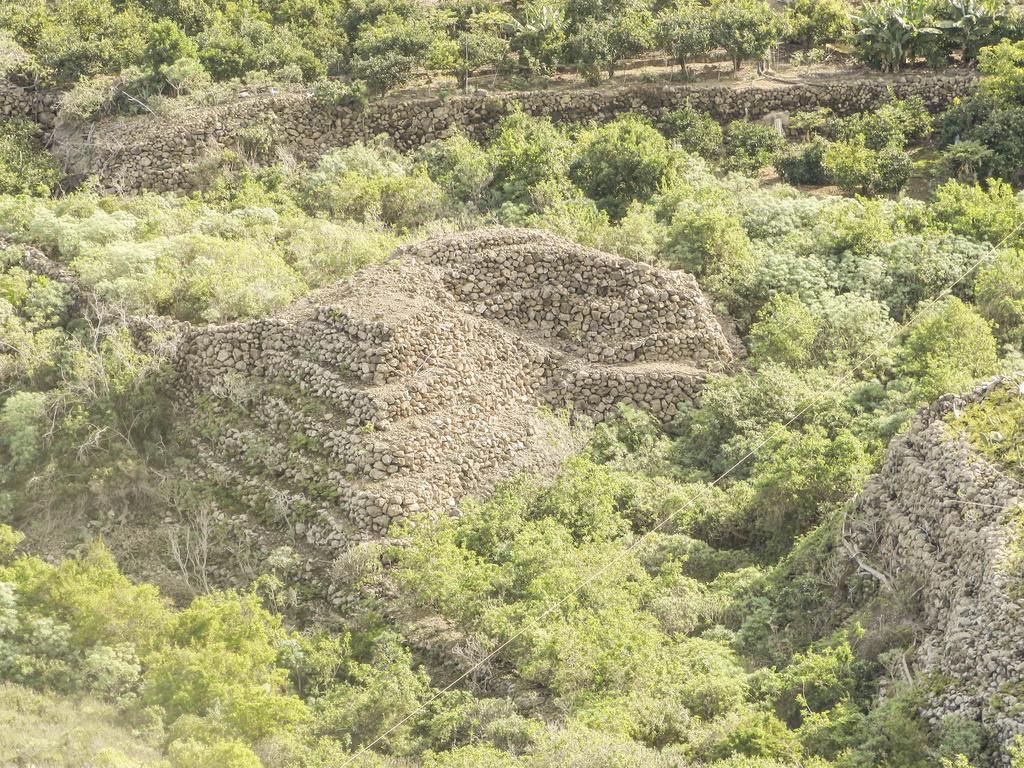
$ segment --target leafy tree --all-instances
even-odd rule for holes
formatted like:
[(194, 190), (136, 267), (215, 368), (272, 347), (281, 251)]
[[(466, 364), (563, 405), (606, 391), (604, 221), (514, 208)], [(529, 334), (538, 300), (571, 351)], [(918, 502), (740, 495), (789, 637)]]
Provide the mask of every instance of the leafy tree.
[(621, 218), (633, 200), (647, 201), (652, 197), (673, 172), (674, 160), (670, 145), (660, 133), (637, 116), (628, 116), (603, 126), (583, 133), (578, 140), (576, 156), (570, 167), (570, 178), (591, 198), (607, 211), (613, 219)]
[(788, 294), (778, 294), (760, 310), (757, 320), (750, 330), (749, 343), (751, 354), (755, 360), (764, 360), (784, 364), (792, 368), (804, 367), (810, 362), (814, 343), (821, 330), (821, 320), (795, 296)]
[(426, 165), (431, 178), (453, 199), (480, 207), (484, 205), (486, 194), (492, 182), (493, 176), (487, 151), (474, 142), (460, 133), (448, 138), (436, 141), (429, 144), (421, 150), (419, 157)]
[(889, 191), (900, 191), (909, 179), (912, 169), (912, 162), (909, 156), (897, 146), (888, 146), (877, 152), (865, 146), (863, 135), (858, 135), (851, 140), (834, 142), (826, 149), (822, 158), (822, 165), (828, 177), (845, 191), (872, 194)]
[(685, 150), (708, 160), (715, 160), (721, 155), (723, 144), (723, 131), (721, 125), (710, 114), (699, 111), (687, 105), (670, 113), (664, 117), (664, 130), (667, 136), (675, 141)]
[(298, 67), (306, 79), (315, 80), (327, 74), (325, 67), (289, 27), (281, 25), (275, 26), (265, 13), (253, 13), (251, 8), (238, 4), (226, 4), (223, 9), (219, 9), (196, 36), (200, 52), (199, 57), (205, 68), (218, 80), (242, 77), (253, 71), (276, 72), (291, 66)]
[(566, 40), (566, 25), (564, 13), (561, 8), (548, 5), (536, 0), (531, 0), (513, 17), (512, 26), (511, 50), (518, 54), (518, 64), (527, 72), (533, 74), (546, 74), (551, 72), (562, 56)]
[(712, 46), (712, 18), (709, 8), (693, 0), (685, 0), (663, 10), (658, 19), (657, 42), (680, 66), (684, 75), (688, 75), (687, 64), (693, 60), (708, 55)]
[(625, 58), (639, 54), (652, 48), (655, 41), (655, 21), (647, 5), (637, 0), (615, 0), (611, 2), (596, 2), (592, 0), (571, 0), (567, 9), (567, 19), (572, 30), (565, 44), (591, 83), (598, 82), (602, 69), (610, 77), (614, 76), (618, 63)]
[(1024, 41), (1012, 42), (1004, 40), (999, 43), (983, 50), (979, 56), (978, 69), (984, 76), (981, 83), (981, 91), (1001, 106), (1013, 106), (1024, 105)]
[(773, 161), (775, 167), (782, 179), (791, 184), (821, 185), (827, 183), (827, 175), (824, 166), (824, 158), (828, 143), (820, 138), (788, 147), (778, 154)]
[(928, 402), (944, 394), (962, 392), (971, 388), (979, 379), (995, 374), (998, 363), (996, 344), (988, 322), (972, 308), (957, 298), (951, 297), (930, 307), (920, 315), (911, 328), (900, 352), (898, 364), (899, 372), (911, 382), (913, 398), (919, 402)]
[(63, 0), (49, 7), (46, 3), (29, 3), (10, 25), (0, 24), (12, 30), (14, 38), (34, 54), (38, 61), (65, 82), (73, 82), (81, 77), (106, 72), (117, 72), (139, 61), (143, 53), (146, 31), (153, 18), (135, 5), (120, 10), (109, 0)]
[(851, 8), (846, 0), (796, 0), (790, 7), (791, 20), (790, 26), (792, 38), (808, 48), (820, 47), (826, 44), (839, 42), (851, 32)]
[(1024, 344), (1024, 251), (1017, 249), (1008, 249), (1000, 252), (992, 262), (983, 266), (979, 272), (974, 286), (979, 313), (992, 323), (1000, 340)]
[(725, 131), (724, 150), (729, 168), (749, 173), (757, 171), (771, 163), (773, 159), (786, 145), (785, 140), (773, 126), (741, 120), (730, 122)]
[(483, 67), (497, 67), (503, 60), (509, 49), (509, 43), (503, 34), (512, 19), (506, 13), (496, 10), (485, 10), (469, 14), (464, 18), (459, 18), (462, 14), (450, 12), (441, 16), (447, 21), (448, 37), (438, 36), (430, 53), (430, 63), (432, 67), (454, 72), (460, 87), (465, 89), (472, 73)]
[(144, 63), (154, 72), (159, 72), (162, 66), (173, 64), (181, 59), (197, 59), (199, 51), (195, 41), (184, 34), (173, 20), (167, 19), (162, 19), (151, 24), (147, 29), (144, 53)]
[(569, 162), (570, 145), (567, 139), (548, 119), (531, 117), (520, 111), (516, 111), (501, 120), (487, 149), (494, 175), (493, 187), (501, 200), (524, 202), (529, 200), (531, 191), (548, 182), (565, 183)]
[(365, 81), (373, 93), (382, 94), (406, 83), (414, 70), (423, 62), (435, 39), (435, 32), (419, 16), (401, 16), (395, 13), (388, 13), (377, 19), (372, 25), (361, 27), (353, 48), (352, 72), (357, 77)]
[(784, 27), (782, 20), (772, 9), (768, 3), (761, 0), (717, 0), (712, 6), (712, 40), (728, 53), (733, 63), (734, 71), (738, 71), (745, 60), (764, 58), (769, 50), (778, 40), (782, 34)]

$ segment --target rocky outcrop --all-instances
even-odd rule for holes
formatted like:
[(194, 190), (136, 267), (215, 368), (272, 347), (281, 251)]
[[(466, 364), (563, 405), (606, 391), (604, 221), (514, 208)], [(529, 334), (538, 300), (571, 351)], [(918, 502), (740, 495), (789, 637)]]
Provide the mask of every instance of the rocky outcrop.
[(916, 636), (915, 674), (934, 676), (943, 686), (924, 713), (934, 725), (949, 714), (984, 723), (1007, 765), (1006, 747), (1017, 734), (1024, 734), (1024, 574), (1014, 552), (1024, 534), (1024, 489), (1019, 482), (975, 452), (957, 425), (958, 415), (1002, 387), (1024, 398), (1024, 374), (996, 380), (966, 396), (947, 396), (917, 414), (906, 434), (891, 441), (884, 466), (855, 503), (847, 522), (846, 548), (889, 589), (910, 595)]
[(276, 318), (189, 330), (180, 345), (177, 358), (183, 406), (202, 410), (194, 440), (199, 480), (232, 492), (245, 510), (263, 510), (292, 526), (309, 544), (337, 552), (350, 538), (384, 534), (394, 521), (421, 510), (451, 511), (463, 495), (485, 493), (499, 480), (522, 472), (549, 475), (573, 449), (568, 420), (556, 411), (602, 419), (620, 402), (646, 408), (663, 420), (672, 419), (679, 403), (695, 401), (706, 378), (730, 365), (735, 354), (693, 277), (592, 251), (550, 235), (526, 230), (494, 229), (437, 238), (399, 251), (389, 262), (363, 271), (352, 281), (310, 296)]
[(481, 140), (513, 108), (562, 123), (605, 122), (629, 111), (656, 119), (687, 103), (724, 121), (817, 107), (829, 107), (842, 114), (872, 109), (892, 97), (920, 96), (931, 110), (939, 110), (975, 90), (977, 75), (970, 70), (890, 76), (856, 73), (803, 82), (763, 80), (747, 85), (721, 84), (633, 83), (621, 86), (387, 99), (372, 102), (361, 111), (322, 104), (306, 90), (259, 95), (218, 106), (193, 108), (178, 116), (143, 116), (115, 119), (82, 127), (67, 126), (55, 132), (54, 150), (70, 173), (96, 177), (108, 192), (140, 190), (188, 192), (200, 185), (203, 173), (226, 150), (247, 152), (245, 133), (255, 125), (262, 137), (276, 137), (272, 154), (285, 153), (305, 163), (314, 160), (330, 149), (384, 135), (403, 151), (460, 132)]

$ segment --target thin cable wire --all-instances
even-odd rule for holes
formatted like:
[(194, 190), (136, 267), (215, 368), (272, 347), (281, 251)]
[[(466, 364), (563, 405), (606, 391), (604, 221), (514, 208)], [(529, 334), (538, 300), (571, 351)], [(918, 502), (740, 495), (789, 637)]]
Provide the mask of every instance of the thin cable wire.
[[(440, 697), (451, 690), (529, 631), (537, 627), (545, 618), (589, 587), (633, 553), (679, 514), (688, 509), (707, 493), (749, 460), (755, 457), (758, 451), (798, 420), (824, 397), (820, 394), (816, 394), (786, 422), (779, 424), (763, 439), (738, 460), (680, 506), (639, 537), (602, 567), (592, 572), (590, 576), (553, 603), (540, 614), (527, 622), (518, 630), (485, 656), (370, 742), (362, 747), (348, 760), (339, 767), (346, 768), (396, 730), (421, 712)], [(991, 257), (1014, 235), (1024, 227), (1023, 220), (996, 244), (991, 252), (974, 261), (958, 277), (935, 296), (931, 301), (936, 301), (946, 296), (970, 274)], [(832, 391), (845, 385), (855, 372), (874, 357), (874, 353), (869, 353), (840, 377), (836, 378)], [(897, 334), (906, 330), (927, 308), (922, 301), (910, 318), (897, 327)]]

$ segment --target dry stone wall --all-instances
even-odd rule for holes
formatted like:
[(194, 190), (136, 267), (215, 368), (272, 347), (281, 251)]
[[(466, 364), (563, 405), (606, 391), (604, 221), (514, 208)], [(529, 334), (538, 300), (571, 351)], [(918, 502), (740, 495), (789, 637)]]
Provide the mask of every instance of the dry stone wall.
[(37, 123), (46, 131), (53, 130), (56, 118), (56, 101), (59, 93), (53, 91), (23, 87), (4, 81), (0, 80), (0, 118), (15, 117), (25, 117)]
[(203, 169), (224, 150), (239, 148), (239, 132), (254, 124), (270, 126), (279, 139), (277, 150), (310, 163), (330, 149), (385, 135), (400, 149), (409, 149), (460, 131), (474, 138), (483, 139), (502, 117), (518, 106), (531, 115), (546, 116), (559, 123), (604, 122), (630, 111), (656, 119), (688, 102), (723, 121), (822, 106), (844, 113), (873, 109), (890, 97), (920, 96), (931, 110), (941, 110), (976, 87), (976, 74), (966, 71), (927, 74), (837, 76), (813, 82), (794, 83), (763, 80), (749, 85), (631, 84), (627, 86), (477, 94), (375, 101), (362, 111), (326, 106), (304, 91), (255, 96), (212, 108), (194, 108), (181, 117), (142, 116), (116, 119), (83, 128), (67, 127), (55, 131), (55, 150), (71, 174), (95, 175), (107, 191), (190, 191), (198, 185)]
[(950, 428), (947, 417), (984, 398), (994, 387), (1013, 386), (1024, 396), (1024, 373), (1008, 378), (1000, 378), (966, 396), (948, 396), (918, 413), (907, 433), (891, 442), (884, 466), (859, 497), (849, 518), (850, 539), (895, 588), (905, 590), (921, 613), (913, 619), (918, 626), (915, 672), (934, 675), (951, 682), (932, 700), (925, 715), (935, 726), (948, 714), (982, 722), (993, 736), (1003, 762), (1009, 764), (1006, 748), (1017, 735), (1024, 735), (1024, 574), (1010, 562), (1010, 549), (1020, 536), (1019, 524), (1024, 487), (975, 453), (963, 437)]
[(314, 294), (273, 319), (187, 330), (176, 355), (183, 403), (205, 427), (194, 441), (199, 479), (232, 490), (248, 509), (271, 509), (312, 546), (336, 552), (354, 538), (383, 535), (394, 521), (420, 510), (452, 511), (461, 496), (486, 492), (499, 480), (523, 472), (549, 474), (572, 449), (569, 422), (549, 412), (563, 409), (600, 420), (622, 402), (646, 408), (663, 420), (672, 419), (680, 403), (695, 401), (707, 377), (730, 366), (736, 356), (694, 278), (592, 251), (545, 233), (500, 228), (443, 237), (400, 250), (390, 262), (362, 271), (353, 281)]

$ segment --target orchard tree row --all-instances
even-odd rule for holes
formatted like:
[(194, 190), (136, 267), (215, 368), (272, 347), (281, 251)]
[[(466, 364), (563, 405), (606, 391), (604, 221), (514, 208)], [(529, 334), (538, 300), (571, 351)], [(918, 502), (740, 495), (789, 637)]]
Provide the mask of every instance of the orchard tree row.
[(802, 49), (797, 58), (815, 60), (831, 50), (850, 52), (870, 66), (893, 71), (922, 61), (936, 67), (951, 62), (972, 63), (983, 46), (1024, 36), (1024, 16), (1004, 0), (882, 0), (855, 7), (846, 0), (796, 0), (780, 9), (763, 0), (552, 0), (445, 0), (435, 5), (408, 0), (247, 0), (243, 2), (158, 0), (56, 0), (29, 0), (0, 7), (0, 77), (81, 87), (73, 109), (86, 116), (119, 93), (123, 109), (142, 109), (154, 95), (209, 94), (215, 83), (248, 84), (327, 81), (324, 91), (337, 99), (354, 102), (398, 88), (426, 73), (448, 73), (464, 88), (471, 76), (489, 71), (506, 77), (539, 77), (569, 67), (595, 83), (632, 58), (654, 55), (672, 58), (687, 76), (690, 63), (713, 56), (725, 57), (736, 69), (761, 59), (783, 42)]

